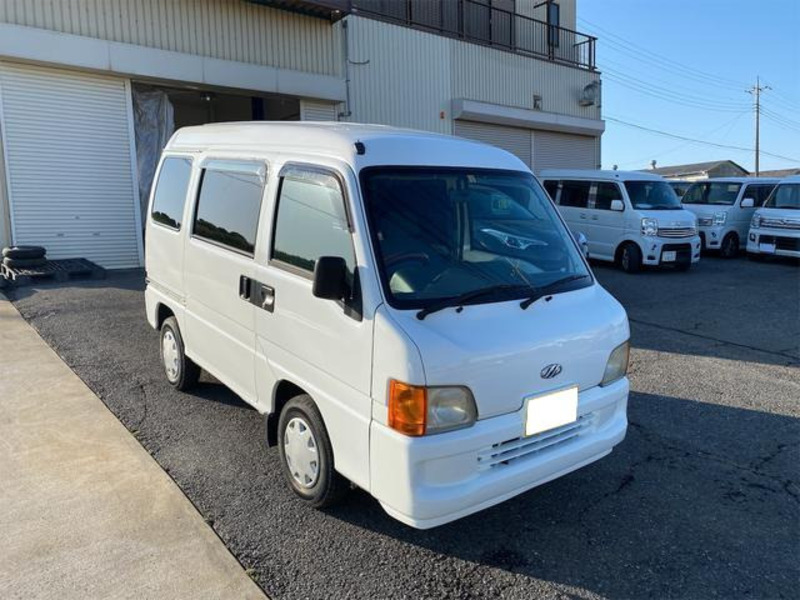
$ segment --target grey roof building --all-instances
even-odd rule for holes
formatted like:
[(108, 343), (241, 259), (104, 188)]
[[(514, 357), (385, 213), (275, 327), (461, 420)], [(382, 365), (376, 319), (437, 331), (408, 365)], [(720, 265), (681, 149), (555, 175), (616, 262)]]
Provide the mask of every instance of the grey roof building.
[(749, 172), (740, 165), (730, 160), (719, 160), (713, 161), (689, 164), (660, 167), (648, 169), (648, 172), (656, 173), (666, 178), (671, 178), (692, 181), (720, 177), (748, 176)]

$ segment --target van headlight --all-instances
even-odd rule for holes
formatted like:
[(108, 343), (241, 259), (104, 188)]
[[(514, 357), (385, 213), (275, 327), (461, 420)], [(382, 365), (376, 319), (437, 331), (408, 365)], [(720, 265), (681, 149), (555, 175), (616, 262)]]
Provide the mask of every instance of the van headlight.
[(419, 436), (444, 432), (468, 427), (474, 424), (477, 418), (477, 410), (474, 398), (470, 390), (466, 387), (456, 386), (429, 387), (412, 385), (393, 380), (390, 383), (388, 407), (388, 424), (390, 428), (409, 436)]
[(600, 385), (603, 386), (608, 385), (620, 379), (626, 375), (629, 362), (629, 353), (630, 345), (628, 340), (614, 349), (611, 353), (607, 362), (603, 378)]
[(751, 228), (755, 228), (758, 229), (761, 225), (762, 217), (758, 214), (754, 214), (751, 220)]
[(727, 213), (725, 212), (719, 212), (714, 214), (713, 221), (714, 225), (724, 225), (726, 221), (727, 217)]
[(641, 229), (642, 235), (647, 236), (656, 236), (658, 231), (658, 224), (655, 218), (643, 218), (641, 221)]

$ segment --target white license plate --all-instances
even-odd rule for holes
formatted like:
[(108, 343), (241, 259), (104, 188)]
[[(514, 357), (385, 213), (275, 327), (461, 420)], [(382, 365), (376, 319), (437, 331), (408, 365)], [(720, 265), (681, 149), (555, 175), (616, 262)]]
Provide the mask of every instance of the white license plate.
[(759, 243), (759, 251), (762, 253), (774, 254), (776, 249), (776, 245), (775, 244), (765, 243)]
[(665, 262), (675, 262), (676, 258), (676, 251), (664, 251), (662, 254), (662, 261)]
[(543, 395), (529, 397), (525, 399), (525, 435), (529, 436), (562, 426), (577, 421), (578, 393), (578, 386), (573, 386)]

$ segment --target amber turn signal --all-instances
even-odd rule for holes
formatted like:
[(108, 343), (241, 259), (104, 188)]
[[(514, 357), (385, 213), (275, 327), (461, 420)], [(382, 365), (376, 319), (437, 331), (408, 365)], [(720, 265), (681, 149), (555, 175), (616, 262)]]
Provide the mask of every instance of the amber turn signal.
[(397, 381), (391, 379), (389, 392), (388, 415), (388, 424), (390, 428), (409, 436), (420, 436), (425, 435), (427, 410), (427, 391), (425, 387), (411, 385)]

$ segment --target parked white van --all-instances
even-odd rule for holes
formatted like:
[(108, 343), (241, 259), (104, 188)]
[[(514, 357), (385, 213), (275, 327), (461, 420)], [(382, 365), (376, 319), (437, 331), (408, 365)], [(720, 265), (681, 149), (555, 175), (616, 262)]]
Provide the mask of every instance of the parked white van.
[(681, 207), (680, 201), (671, 186), (660, 176), (643, 172), (576, 170), (544, 170), (539, 177), (573, 233), (583, 233), (587, 239), (590, 258), (618, 263), (627, 272), (638, 272), (643, 265), (672, 265), (681, 270), (687, 270), (700, 259), (700, 239), (697, 234), (695, 215)]
[(722, 257), (729, 258), (737, 256), (741, 247), (745, 242), (751, 221), (757, 207), (762, 205), (780, 180), (775, 179), (748, 177), (718, 178), (693, 183), (683, 196), (682, 203), (685, 208), (695, 213), (698, 219), (698, 226), (703, 248), (707, 250), (718, 250)]
[(205, 125), (178, 130), (164, 150), (151, 196), (146, 245), (146, 310), (149, 323), (161, 332), (161, 355), (167, 379), (176, 389), (189, 389), (203, 368), (266, 416), (266, 440), (277, 449), (290, 488), (314, 507), (330, 504), (353, 484), (371, 493), (391, 516), (417, 528), (433, 527), (481, 510), (604, 457), (625, 437), (627, 422), (629, 325), (623, 307), (597, 283), (577, 245), (539, 183), (520, 160), (501, 149), (453, 137), (363, 124), (259, 123)]
[(756, 257), (767, 255), (776, 255), (800, 258), (800, 176), (792, 176), (781, 181), (773, 191), (763, 206), (756, 211), (752, 218), (747, 244), (747, 251), (749, 256)]

